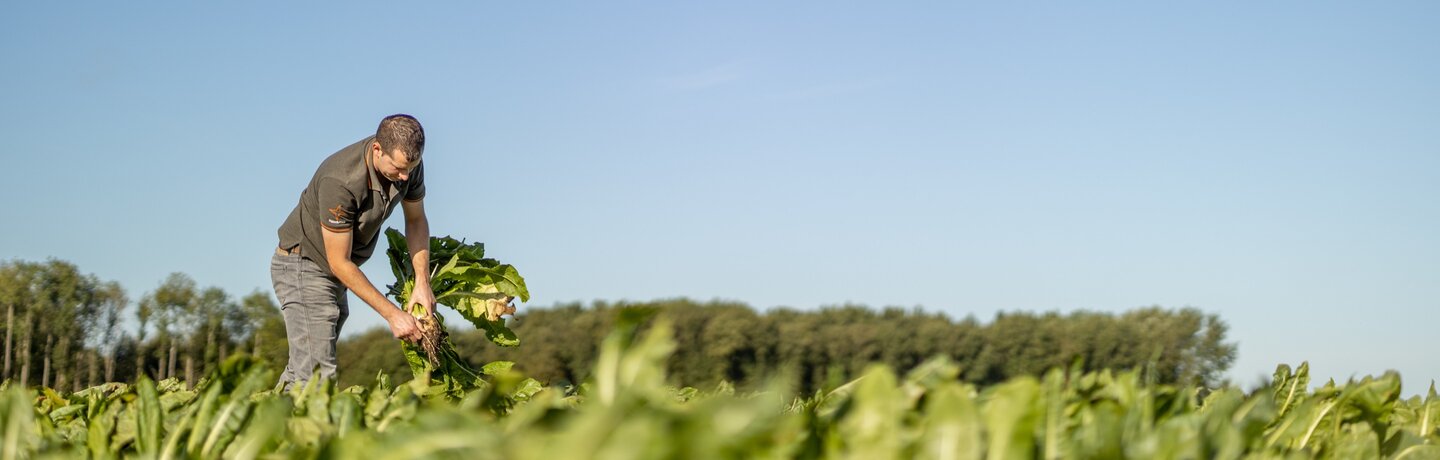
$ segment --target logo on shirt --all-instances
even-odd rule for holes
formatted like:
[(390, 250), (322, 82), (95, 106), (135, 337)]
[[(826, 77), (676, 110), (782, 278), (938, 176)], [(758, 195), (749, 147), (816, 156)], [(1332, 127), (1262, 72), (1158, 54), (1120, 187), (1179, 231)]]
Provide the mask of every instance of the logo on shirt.
[(327, 209), (333, 217), (330, 221), (337, 224), (341, 224), (348, 220), (349, 212), (341, 207), (339, 204), (336, 207)]

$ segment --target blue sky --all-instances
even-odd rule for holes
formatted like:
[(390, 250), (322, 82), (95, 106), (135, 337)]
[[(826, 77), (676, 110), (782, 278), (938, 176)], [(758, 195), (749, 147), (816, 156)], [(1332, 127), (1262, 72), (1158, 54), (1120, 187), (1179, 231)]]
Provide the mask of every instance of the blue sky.
[[(175, 270), (238, 295), (269, 287), (268, 260), (277, 228), (323, 157), (371, 132), (381, 116), (414, 113), (427, 128), (427, 206), (434, 232), (486, 242), (491, 254), (520, 268), (535, 295), (528, 307), (578, 300), (733, 299), (764, 309), (856, 303), (921, 308), (989, 321), (997, 311), (1122, 311), (1140, 306), (1193, 307), (1221, 315), (1241, 348), (1230, 377), (1249, 385), (1281, 364), (1307, 360), (1321, 380), (1400, 370), (1409, 394), (1440, 378), (1435, 316), (1440, 303), (1440, 42), (1440, 8), (1431, 2), (1013, 3), (780, 2), (513, 2), (289, 4), (27, 2), (9, 6), (0, 21), (0, 134), (12, 203), (5, 214), (0, 259), (60, 258), (125, 285), (136, 299)], [(349, 333), (384, 323), (354, 299)], [(363, 267), (379, 285), (392, 281), (382, 259)]]

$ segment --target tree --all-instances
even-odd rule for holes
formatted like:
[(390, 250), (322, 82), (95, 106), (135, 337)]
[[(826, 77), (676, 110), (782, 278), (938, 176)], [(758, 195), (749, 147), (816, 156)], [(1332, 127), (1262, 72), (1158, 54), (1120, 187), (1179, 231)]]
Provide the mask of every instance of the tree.
[(279, 308), (270, 294), (256, 289), (241, 300), (239, 311), (245, 325), (245, 337), (249, 353), (275, 369), (283, 368), (288, 358), (288, 346), (284, 320)]
[(229, 318), (237, 314), (239, 307), (229, 299), (228, 294), (218, 287), (209, 287), (200, 292), (182, 316), (181, 320), (186, 326), (188, 338), (185, 356), (185, 380), (187, 385), (195, 383), (196, 370), (195, 364), (197, 359), (202, 363), (217, 363), (226, 352), (230, 340), (231, 331), (226, 328)]
[[(810, 392), (853, 379), (872, 363), (886, 363), (902, 373), (939, 354), (954, 359), (966, 381), (988, 384), (1023, 375), (1037, 376), (1053, 368), (1068, 368), (1077, 363), (1082, 370), (1149, 368), (1161, 382), (1210, 385), (1233, 361), (1234, 345), (1226, 342), (1224, 322), (1193, 309), (1170, 310), (1154, 307), (1119, 314), (1079, 311), (1067, 314), (1018, 312), (999, 313), (989, 325), (968, 316), (956, 322), (941, 314), (892, 307), (878, 311), (854, 304), (804, 311), (782, 308), (759, 314), (743, 304), (716, 301), (701, 303), (682, 298), (648, 302), (594, 303), (588, 307), (575, 303), (525, 311), (511, 326), (522, 339), (520, 348), (494, 348), (477, 332), (452, 329), (451, 341), (472, 366), (495, 360), (510, 360), (526, 375), (561, 386), (582, 382), (589, 377), (599, 342), (623, 311), (652, 310), (670, 318), (678, 347), (667, 364), (675, 384), (708, 388), (722, 381), (753, 386), (770, 375), (792, 375), (801, 392)], [(381, 330), (341, 341), (339, 353), (342, 383), (364, 383), (378, 371), (395, 368), (392, 378), (407, 375), (387, 332)]]
[(146, 294), (137, 305), (136, 316), (138, 324), (137, 330), (136, 347), (134, 356), (135, 360), (134, 376), (137, 378), (143, 375), (154, 379), (156, 374), (146, 373), (145, 360), (146, 354), (143, 349), (143, 345), (145, 341), (148, 327), (155, 316), (155, 303), (150, 294)]
[(184, 273), (171, 273), (156, 289), (142, 297), (140, 308), (143, 322), (154, 321), (156, 336), (157, 370), (155, 374), (160, 379), (175, 377), (179, 344), (177, 339), (186, 320), (189, 312), (194, 311), (199, 295), (194, 281)]
[[(115, 365), (118, 347), (106, 347), (107, 344), (117, 344), (123, 332), (120, 328), (121, 314), (128, 304), (129, 300), (123, 287), (117, 282), (112, 281), (104, 284), (100, 291), (99, 299), (101, 311), (99, 316), (99, 333), (90, 335), (100, 340), (92, 345), (98, 350), (104, 349), (104, 381), (114, 381)], [(92, 381), (91, 385), (97, 383)]]
[(99, 282), (93, 275), (84, 275), (71, 263), (53, 259), (46, 262), (38, 273), (34, 287), (37, 291), (35, 307), (44, 312), (40, 316), (40, 326), (45, 336), (41, 385), (49, 387), (53, 375), (55, 387), (65, 389), (69, 383), (73, 388), (78, 352), (83, 349), (85, 337), (92, 330), (100, 309), (98, 300)]
[[(33, 288), (34, 280), (40, 266), (34, 263), (19, 261), (0, 264), (0, 302), (5, 302), (6, 316), (6, 335), (4, 349), (4, 377), (9, 380), (16, 377), (13, 366), (18, 363), (21, 367), (19, 378), (22, 385), (28, 383), (29, 365), (29, 349), (30, 337), (33, 332)], [(17, 309), (20, 316), (16, 322)]]
[(98, 322), (103, 297), (102, 284), (95, 276), (82, 274), (76, 266), (67, 262), (52, 259), (43, 263), (13, 262), (0, 265), (0, 296), (5, 304), (6, 328), (5, 361), (7, 378), (15, 378), (14, 365), (19, 364), (19, 380), (22, 385), (29, 385), (34, 362), (37, 358), (41, 362), (39, 383), (44, 386), (53, 385), (62, 389), (78, 387), (82, 380), (81, 362), (89, 358), (86, 341)]

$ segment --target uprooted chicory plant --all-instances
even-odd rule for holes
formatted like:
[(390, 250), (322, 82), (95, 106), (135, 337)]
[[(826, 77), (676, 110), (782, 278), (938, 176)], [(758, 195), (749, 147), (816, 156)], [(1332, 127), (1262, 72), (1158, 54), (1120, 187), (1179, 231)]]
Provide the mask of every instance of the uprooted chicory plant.
[[(437, 304), (451, 307), (485, 334), (489, 340), (499, 346), (512, 347), (519, 345), (519, 339), (500, 316), (507, 311), (513, 312), (512, 300), (528, 301), (529, 295), (524, 280), (513, 266), (485, 257), (483, 243), (469, 243), (446, 236), (430, 238), (430, 282)], [(506, 371), (514, 364), (506, 361), (490, 362), (477, 371), (469, 366), (456, 352), (445, 330), (442, 317), (430, 314), (422, 305), (407, 305), (414, 287), (415, 277), (406, 240), (399, 231), (392, 228), (385, 230), (390, 247), (387, 251), (397, 282), (389, 287), (389, 295), (417, 319), (423, 338), (416, 343), (402, 342), (403, 351), (416, 379), (426, 378), (443, 385), (447, 393), (458, 394), (484, 385), (483, 375), (495, 375)]]

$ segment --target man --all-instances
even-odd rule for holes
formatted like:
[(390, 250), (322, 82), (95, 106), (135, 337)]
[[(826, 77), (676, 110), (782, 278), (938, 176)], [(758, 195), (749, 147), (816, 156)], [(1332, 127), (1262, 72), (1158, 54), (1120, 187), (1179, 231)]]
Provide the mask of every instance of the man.
[(406, 242), (417, 279), (410, 303), (422, 305), (433, 316), (436, 302), (429, 281), (429, 228), (423, 205), (425, 190), (423, 163), (424, 131), (418, 121), (410, 115), (398, 114), (383, 118), (374, 136), (367, 137), (335, 153), (324, 160), (300, 196), (299, 202), (278, 230), (279, 243), (271, 265), (272, 282), (283, 313), (289, 347), (288, 363), (280, 379), (283, 384), (307, 381), (318, 367), (320, 377), (332, 379), (336, 376), (336, 341), (348, 314), (347, 289), (357, 295), (387, 321), (394, 337), (412, 342), (421, 336), (415, 318), (385, 297), (358, 267), (373, 255), (383, 224), (398, 204), (404, 209)]

